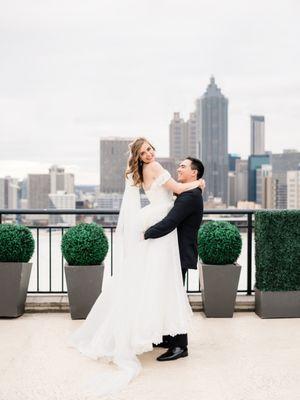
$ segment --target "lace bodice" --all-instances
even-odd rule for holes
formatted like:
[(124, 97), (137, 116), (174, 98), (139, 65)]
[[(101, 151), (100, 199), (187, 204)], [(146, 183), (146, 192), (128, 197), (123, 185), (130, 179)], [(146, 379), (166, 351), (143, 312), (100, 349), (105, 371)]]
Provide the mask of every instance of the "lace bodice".
[(170, 173), (166, 170), (164, 170), (164, 172), (155, 179), (148, 190), (145, 190), (145, 193), (151, 204), (158, 204), (156, 203), (163, 204), (170, 203), (173, 199), (173, 195), (171, 191), (170, 191), (164, 187), (163, 188), (163, 184), (167, 182), (171, 177)]

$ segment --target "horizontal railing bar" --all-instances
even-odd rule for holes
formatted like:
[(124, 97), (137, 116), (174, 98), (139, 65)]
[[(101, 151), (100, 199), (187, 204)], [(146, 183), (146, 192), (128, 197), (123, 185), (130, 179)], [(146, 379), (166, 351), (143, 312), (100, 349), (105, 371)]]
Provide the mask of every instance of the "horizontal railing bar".
[[(81, 214), (118, 215), (120, 210), (112, 210), (90, 209), (31, 209), (0, 209), (0, 214), (33, 214), (31, 215), (38, 214), (50, 214), (48, 215), (57, 214), (61, 214), (63, 215), (70, 214), (83, 215)], [(212, 214), (216, 215), (224, 214), (241, 215), (246, 214), (246, 215), (250, 214), (254, 214), (255, 210), (249, 209), (242, 210), (232, 209), (214, 209), (210, 210), (206, 208), (203, 212), (204, 215), (208, 214)]]

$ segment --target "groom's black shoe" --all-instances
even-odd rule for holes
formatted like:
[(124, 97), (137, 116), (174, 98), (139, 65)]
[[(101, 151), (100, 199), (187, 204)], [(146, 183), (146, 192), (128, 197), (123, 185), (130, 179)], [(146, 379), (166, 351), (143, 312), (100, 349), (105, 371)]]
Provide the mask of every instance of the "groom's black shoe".
[(170, 348), (168, 351), (157, 358), (157, 361), (170, 361), (175, 360), (179, 358), (186, 357), (188, 356), (188, 350), (185, 346), (185, 348), (177, 347), (173, 347), (175, 348)]
[(169, 343), (167, 342), (160, 342), (162, 343), (154, 344), (153, 342), (153, 347), (156, 348), (166, 348), (166, 349), (170, 347)]

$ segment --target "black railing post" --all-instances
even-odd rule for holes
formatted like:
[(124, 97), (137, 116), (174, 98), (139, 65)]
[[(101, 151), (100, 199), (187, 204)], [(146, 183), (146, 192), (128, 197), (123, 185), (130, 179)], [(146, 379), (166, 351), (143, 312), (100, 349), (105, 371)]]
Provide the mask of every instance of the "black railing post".
[(52, 265), (51, 260), (52, 244), (52, 238), (51, 236), (52, 230), (50, 226), (49, 231), (49, 290), (51, 293), (52, 285)]
[(39, 227), (37, 227), (37, 292), (39, 292)]
[(247, 233), (247, 295), (251, 295), (252, 293), (252, 216), (253, 212), (249, 212), (247, 215), (247, 224), (248, 228)]
[[(62, 288), (62, 292), (64, 292), (64, 261), (63, 252), (61, 255), (61, 280)], [(62, 226), (61, 231), (61, 240), (62, 240), (64, 233), (64, 229)]]
[(110, 228), (110, 232), (111, 246), (111, 277), (113, 274), (113, 228)]

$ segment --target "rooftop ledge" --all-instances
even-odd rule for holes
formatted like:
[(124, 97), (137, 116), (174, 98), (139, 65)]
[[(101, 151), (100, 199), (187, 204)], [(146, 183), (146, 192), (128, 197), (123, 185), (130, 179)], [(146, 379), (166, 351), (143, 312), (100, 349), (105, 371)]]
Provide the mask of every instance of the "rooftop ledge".
[[(67, 294), (52, 295), (42, 294), (31, 294), (27, 296), (25, 308), (25, 312), (33, 313), (36, 312), (69, 312), (69, 305), (68, 298)], [(235, 311), (254, 311), (255, 306), (254, 295), (237, 295), (235, 307)], [(192, 294), (188, 295), (191, 306), (194, 311), (203, 311), (202, 297), (201, 294)]]

